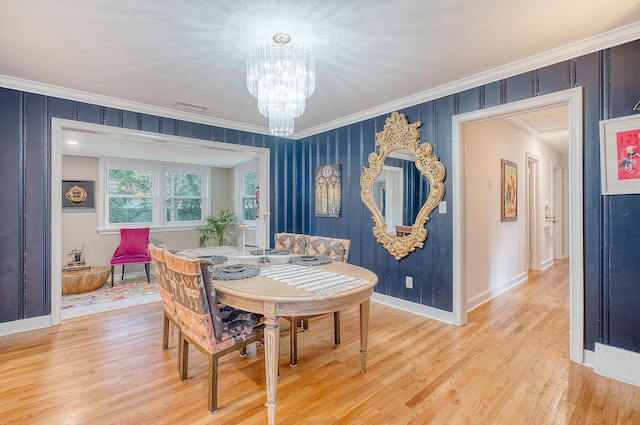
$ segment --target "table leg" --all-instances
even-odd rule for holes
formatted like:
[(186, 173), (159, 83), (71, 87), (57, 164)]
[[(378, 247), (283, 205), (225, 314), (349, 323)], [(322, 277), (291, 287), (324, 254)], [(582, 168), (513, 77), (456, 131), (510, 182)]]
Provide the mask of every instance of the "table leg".
[(361, 372), (364, 373), (366, 372), (366, 362), (368, 353), (367, 349), (368, 343), (368, 328), (369, 322), (370, 300), (368, 299), (361, 303), (359, 307), (360, 313), (360, 328), (361, 350), (360, 349), (361, 357)]
[(268, 416), (268, 424), (272, 425), (276, 424), (277, 385), (279, 348), (279, 322), (278, 317), (271, 317), (267, 316), (265, 321), (264, 336), (265, 355), (266, 383), (267, 400), (266, 404)]

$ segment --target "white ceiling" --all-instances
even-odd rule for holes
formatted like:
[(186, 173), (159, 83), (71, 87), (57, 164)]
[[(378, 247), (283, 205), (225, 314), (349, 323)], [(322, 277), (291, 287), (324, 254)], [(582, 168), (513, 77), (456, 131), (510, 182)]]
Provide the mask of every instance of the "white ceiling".
[(611, 31), (628, 40), (640, 37), (640, 2), (636, 0), (340, 0), (224, 0), (136, 0), (116, 1), (94, 0), (0, 0), (0, 84), (17, 88), (36, 82), (43, 85), (40, 91), (64, 94), (67, 98), (82, 99), (99, 96), (95, 103), (106, 104), (119, 100), (128, 101), (131, 110), (145, 111), (147, 107), (162, 108), (170, 115), (190, 112), (174, 106), (179, 101), (209, 106), (207, 112), (194, 114), (194, 121), (268, 134), (268, 120), (257, 112), (257, 101), (247, 92), (245, 80), (246, 56), (256, 46), (268, 43), (275, 32), (288, 32), (295, 43), (312, 50), (317, 60), (317, 90), (308, 100), (305, 113), (297, 119), (294, 139), (419, 103), (431, 93), (436, 95), (452, 85), (474, 87), (476, 77), (517, 64), (526, 69), (526, 61), (543, 54), (560, 58), (569, 45), (572, 56), (594, 48), (589, 42), (597, 34), (604, 44)]

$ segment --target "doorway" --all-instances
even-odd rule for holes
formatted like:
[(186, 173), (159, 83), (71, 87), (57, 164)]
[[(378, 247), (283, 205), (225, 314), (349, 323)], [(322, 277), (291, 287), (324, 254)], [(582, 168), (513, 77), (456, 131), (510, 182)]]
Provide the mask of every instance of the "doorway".
[[(268, 207), (270, 196), (270, 187), (269, 182), (270, 152), (268, 148), (241, 145), (205, 140), (201, 140), (155, 133), (111, 127), (103, 125), (86, 123), (63, 119), (53, 118), (51, 124), (51, 249), (50, 259), (51, 281), (51, 313), (50, 317), (51, 325), (60, 324), (62, 319), (62, 266), (63, 262), (62, 239), (62, 187), (61, 189), (63, 143), (66, 134), (73, 132), (91, 138), (100, 137), (109, 139), (109, 143), (100, 143), (104, 147), (115, 149), (117, 145), (123, 148), (119, 150), (135, 149), (135, 142), (153, 143), (158, 152), (163, 144), (174, 147), (173, 155), (176, 156), (190, 149), (205, 149), (209, 151), (217, 150), (219, 156), (247, 153), (251, 153), (258, 163), (258, 181), (263, 183), (260, 188), (261, 203)], [(266, 235), (270, 232), (268, 219), (264, 225)]]
[[(570, 224), (569, 233), (570, 243), (569, 247), (570, 291), (570, 360), (582, 364), (584, 361), (584, 339), (583, 332), (584, 326), (583, 257), (583, 206), (582, 189), (583, 185), (582, 168), (582, 94), (583, 88), (572, 89), (459, 115), (453, 117), (453, 156), (452, 171), (453, 201), (455, 205), (463, 205), (466, 198), (465, 175), (465, 152), (464, 147), (465, 125), (528, 112), (561, 106), (567, 106), (569, 127), (569, 208)], [(462, 208), (455, 208), (453, 219), (453, 310), (454, 324), (463, 325), (467, 323), (467, 279), (465, 251), (465, 228), (467, 221)]]

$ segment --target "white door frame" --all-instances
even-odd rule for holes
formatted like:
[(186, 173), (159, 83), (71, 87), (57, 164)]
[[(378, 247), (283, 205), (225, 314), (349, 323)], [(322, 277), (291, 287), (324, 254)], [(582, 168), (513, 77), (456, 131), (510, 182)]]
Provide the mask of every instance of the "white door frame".
[(540, 199), (540, 172), (539, 167), (541, 158), (527, 151), (525, 160), (526, 166), (526, 178), (525, 189), (526, 197), (522, 200), (526, 200), (526, 209), (527, 247), (528, 257), (525, 262), (528, 268), (534, 270), (542, 270), (540, 250), (541, 244), (540, 235), (541, 237), (540, 223), (538, 215)]
[(575, 88), (454, 116), (452, 122), (452, 196), (455, 207), (453, 217), (453, 316), (455, 325), (463, 325), (467, 323), (465, 259), (464, 253), (465, 239), (465, 221), (463, 205), (465, 197), (465, 177), (464, 166), (465, 160), (463, 146), (465, 124), (491, 120), (521, 113), (561, 106), (568, 106), (569, 137), (569, 224), (570, 240), (569, 245), (570, 273), (570, 360), (582, 364), (585, 358), (584, 347), (584, 303), (583, 216), (583, 156), (582, 152), (583, 140), (583, 87)]

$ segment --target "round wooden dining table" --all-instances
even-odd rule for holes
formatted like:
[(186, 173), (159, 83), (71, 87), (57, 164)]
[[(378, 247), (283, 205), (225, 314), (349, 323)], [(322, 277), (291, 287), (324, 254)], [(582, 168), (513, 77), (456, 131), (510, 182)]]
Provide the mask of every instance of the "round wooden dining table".
[(276, 425), (277, 386), (279, 347), (279, 317), (301, 317), (334, 312), (350, 306), (359, 305), (360, 321), (360, 340), (361, 372), (365, 373), (366, 367), (370, 298), (379, 279), (373, 272), (355, 265), (339, 262), (332, 262), (328, 264), (313, 267), (318, 270), (322, 270), (359, 279), (362, 285), (347, 291), (320, 298), (313, 293), (259, 275), (251, 278), (238, 280), (215, 280), (217, 301), (233, 307), (265, 315), (264, 344), (265, 352), (267, 406), (268, 424)]

